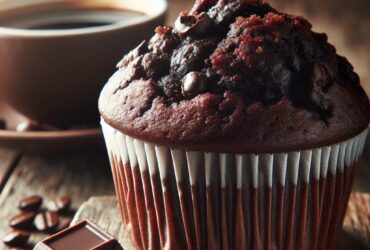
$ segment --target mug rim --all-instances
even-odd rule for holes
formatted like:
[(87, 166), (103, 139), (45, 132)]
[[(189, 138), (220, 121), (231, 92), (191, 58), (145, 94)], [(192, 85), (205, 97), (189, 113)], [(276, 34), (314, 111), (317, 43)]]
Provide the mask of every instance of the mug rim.
[[(111, 3), (115, 5), (119, 5), (123, 9), (141, 12), (146, 14), (141, 18), (116, 22), (100, 26), (80, 28), (76, 29), (45, 30), (33, 30), (21, 28), (15, 28), (0, 26), (0, 37), (8, 36), (27, 37), (54, 37), (73, 36), (77, 36), (115, 31), (120, 29), (127, 28), (140, 24), (145, 24), (165, 15), (168, 9), (168, 4), (166, 0), (135, 0), (135, 4), (139, 3), (138, 7), (136, 8), (132, 6), (132, 1), (128, 0), (112, 0)], [(12, 0), (8, 1), (2, 1), (0, 8), (0, 14), (4, 11), (15, 10), (22, 8), (40, 5), (53, 4), (78, 2), (75, 0), (41, 0), (29, 2), (22, 0)], [(92, 0), (80, 0), (80, 2), (99, 3), (105, 3), (108, 1)]]

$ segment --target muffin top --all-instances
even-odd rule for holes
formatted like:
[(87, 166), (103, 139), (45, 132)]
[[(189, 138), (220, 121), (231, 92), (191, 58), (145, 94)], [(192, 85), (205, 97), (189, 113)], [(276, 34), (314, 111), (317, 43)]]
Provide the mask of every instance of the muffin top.
[(197, 2), (190, 11), (181, 13), (173, 27), (164, 26), (156, 28), (155, 35), (148, 41), (144, 41), (118, 63), (118, 69), (103, 89), (99, 102), (100, 113), (106, 123), (126, 134), (146, 141), (193, 150), (234, 153), (272, 153), (306, 149), (333, 144), (351, 138), (365, 129), (369, 123), (369, 100), (359, 82), (359, 78), (348, 61), (337, 54), (335, 48), (327, 42), (327, 35), (311, 31), (311, 24), (303, 18), (279, 12), (267, 4), (256, 0), (203, 0)]

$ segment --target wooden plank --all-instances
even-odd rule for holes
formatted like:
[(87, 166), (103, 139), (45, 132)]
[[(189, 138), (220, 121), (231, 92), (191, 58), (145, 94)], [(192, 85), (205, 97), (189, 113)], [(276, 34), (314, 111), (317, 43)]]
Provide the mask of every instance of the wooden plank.
[[(9, 218), (18, 213), (16, 206), (22, 197), (37, 194), (44, 196), (48, 200), (66, 194), (72, 197), (73, 209), (77, 208), (92, 195), (111, 195), (115, 193), (108, 161), (105, 156), (100, 155), (90, 156), (33, 156), (29, 155), (22, 158), (9, 180), (6, 184), (0, 198), (0, 240), (9, 229), (8, 223)], [(34, 233), (30, 242), (36, 242), (45, 237), (46, 235), (38, 233)], [(0, 244), (0, 250), (8, 249), (1, 243)]]
[(0, 148), (0, 194), (5, 184), (5, 183), (10, 175), (16, 163), (19, 158), (19, 154), (16, 151), (9, 149)]
[(370, 195), (361, 193), (353, 193), (348, 208), (346, 217), (344, 223), (345, 231), (339, 239), (343, 248), (341, 249), (370, 249)]
[[(350, 204), (346, 216), (343, 228), (338, 238), (335, 250), (366, 250), (370, 249), (370, 195), (361, 193), (353, 193), (350, 200)], [(90, 219), (94, 221), (109, 233), (120, 241), (124, 249), (134, 249), (129, 238), (129, 235), (118, 219), (120, 216), (118, 204), (115, 197), (93, 197), (84, 203), (76, 214), (72, 224), (74, 224), (83, 219)]]
[(368, 138), (366, 143), (365, 146), (364, 151), (360, 159), (358, 166), (358, 170), (355, 181), (353, 190), (358, 192), (369, 193), (370, 193), (370, 142), (370, 138)]

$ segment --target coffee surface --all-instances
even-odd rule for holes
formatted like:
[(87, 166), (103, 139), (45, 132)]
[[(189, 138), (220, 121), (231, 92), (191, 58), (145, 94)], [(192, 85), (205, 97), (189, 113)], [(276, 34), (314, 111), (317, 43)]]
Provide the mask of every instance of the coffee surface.
[(69, 29), (73, 29), (86, 28), (102, 26), (112, 24), (109, 22), (92, 22), (94, 21), (89, 22), (79, 21), (81, 22), (75, 21), (73, 22), (66, 22), (54, 23), (38, 25), (30, 27), (29, 29), (42, 30), (52, 30)]
[(140, 18), (145, 17), (145, 14), (139, 12), (123, 9), (113, 8), (109, 7), (105, 8), (83, 8), (79, 7), (73, 8), (61, 8), (51, 7), (40, 10), (34, 10), (14, 12), (10, 15), (4, 17), (0, 17), (0, 26), (11, 28), (37, 30), (52, 30), (75, 29), (97, 27), (111, 24), (119, 22), (128, 22)]

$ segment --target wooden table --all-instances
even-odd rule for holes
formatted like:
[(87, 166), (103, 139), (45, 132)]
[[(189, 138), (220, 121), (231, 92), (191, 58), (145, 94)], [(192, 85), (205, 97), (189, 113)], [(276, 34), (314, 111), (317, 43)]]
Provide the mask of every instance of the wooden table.
[[(10, 216), (15, 214), (17, 202), (20, 198), (28, 195), (39, 194), (49, 199), (53, 198), (60, 195), (67, 194), (71, 196), (73, 200), (73, 207), (76, 209), (84, 202), (92, 196), (111, 195), (115, 194), (108, 161), (104, 151), (97, 154), (89, 155), (78, 155), (46, 156), (41, 153), (35, 154), (21, 153), (15, 150), (1, 148), (0, 151), (0, 240), (8, 229), (8, 220)], [(355, 40), (356, 47), (351, 47), (346, 39), (330, 40), (339, 47), (341, 53), (352, 58), (356, 68), (360, 73), (363, 81), (370, 83), (369, 70), (369, 30), (367, 29), (358, 32), (362, 33)], [(355, 190), (361, 192), (370, 193), (370, 145), (368, 144), (365, 152), (360, 164), (360, 169), (355, 184)], [(323, 22), (314, 22), (318, 30), (324, 30), (332, 34), (334, 38), (341, 38), (348, 30), (343, 31), (338, 31), (338, 26), (334, 29), (328, 28), (335, 23), (332, 18), (328, 18)], [(170, 18), (169, 24), (173, 21), (179, 10), (187, 8), (191, 5), (191, 1), (177, 0), (172, 0), (169, 16)], [(36, 241), (45, 236), (41, 234), (32, 236), (32, 241)], [(316, 21), (318, 15), (311, 10), (310, 14)], [(294, 8), (298, 14), (303, 10), (295, 5)], [(7, 249), (0, 242), (0, 250)], [(369, 1), (357, 0), (365, 3), (366, 8)], [(369, 18), (365, 17), (364, 22), (368, 24)], [(363, 23), (359, 23), (358, 27), (362, 27)], [(370, 217), (370, 211), (368, 211), (368, 217)], [(360, 15), (357, 20), (361, 19)]]

